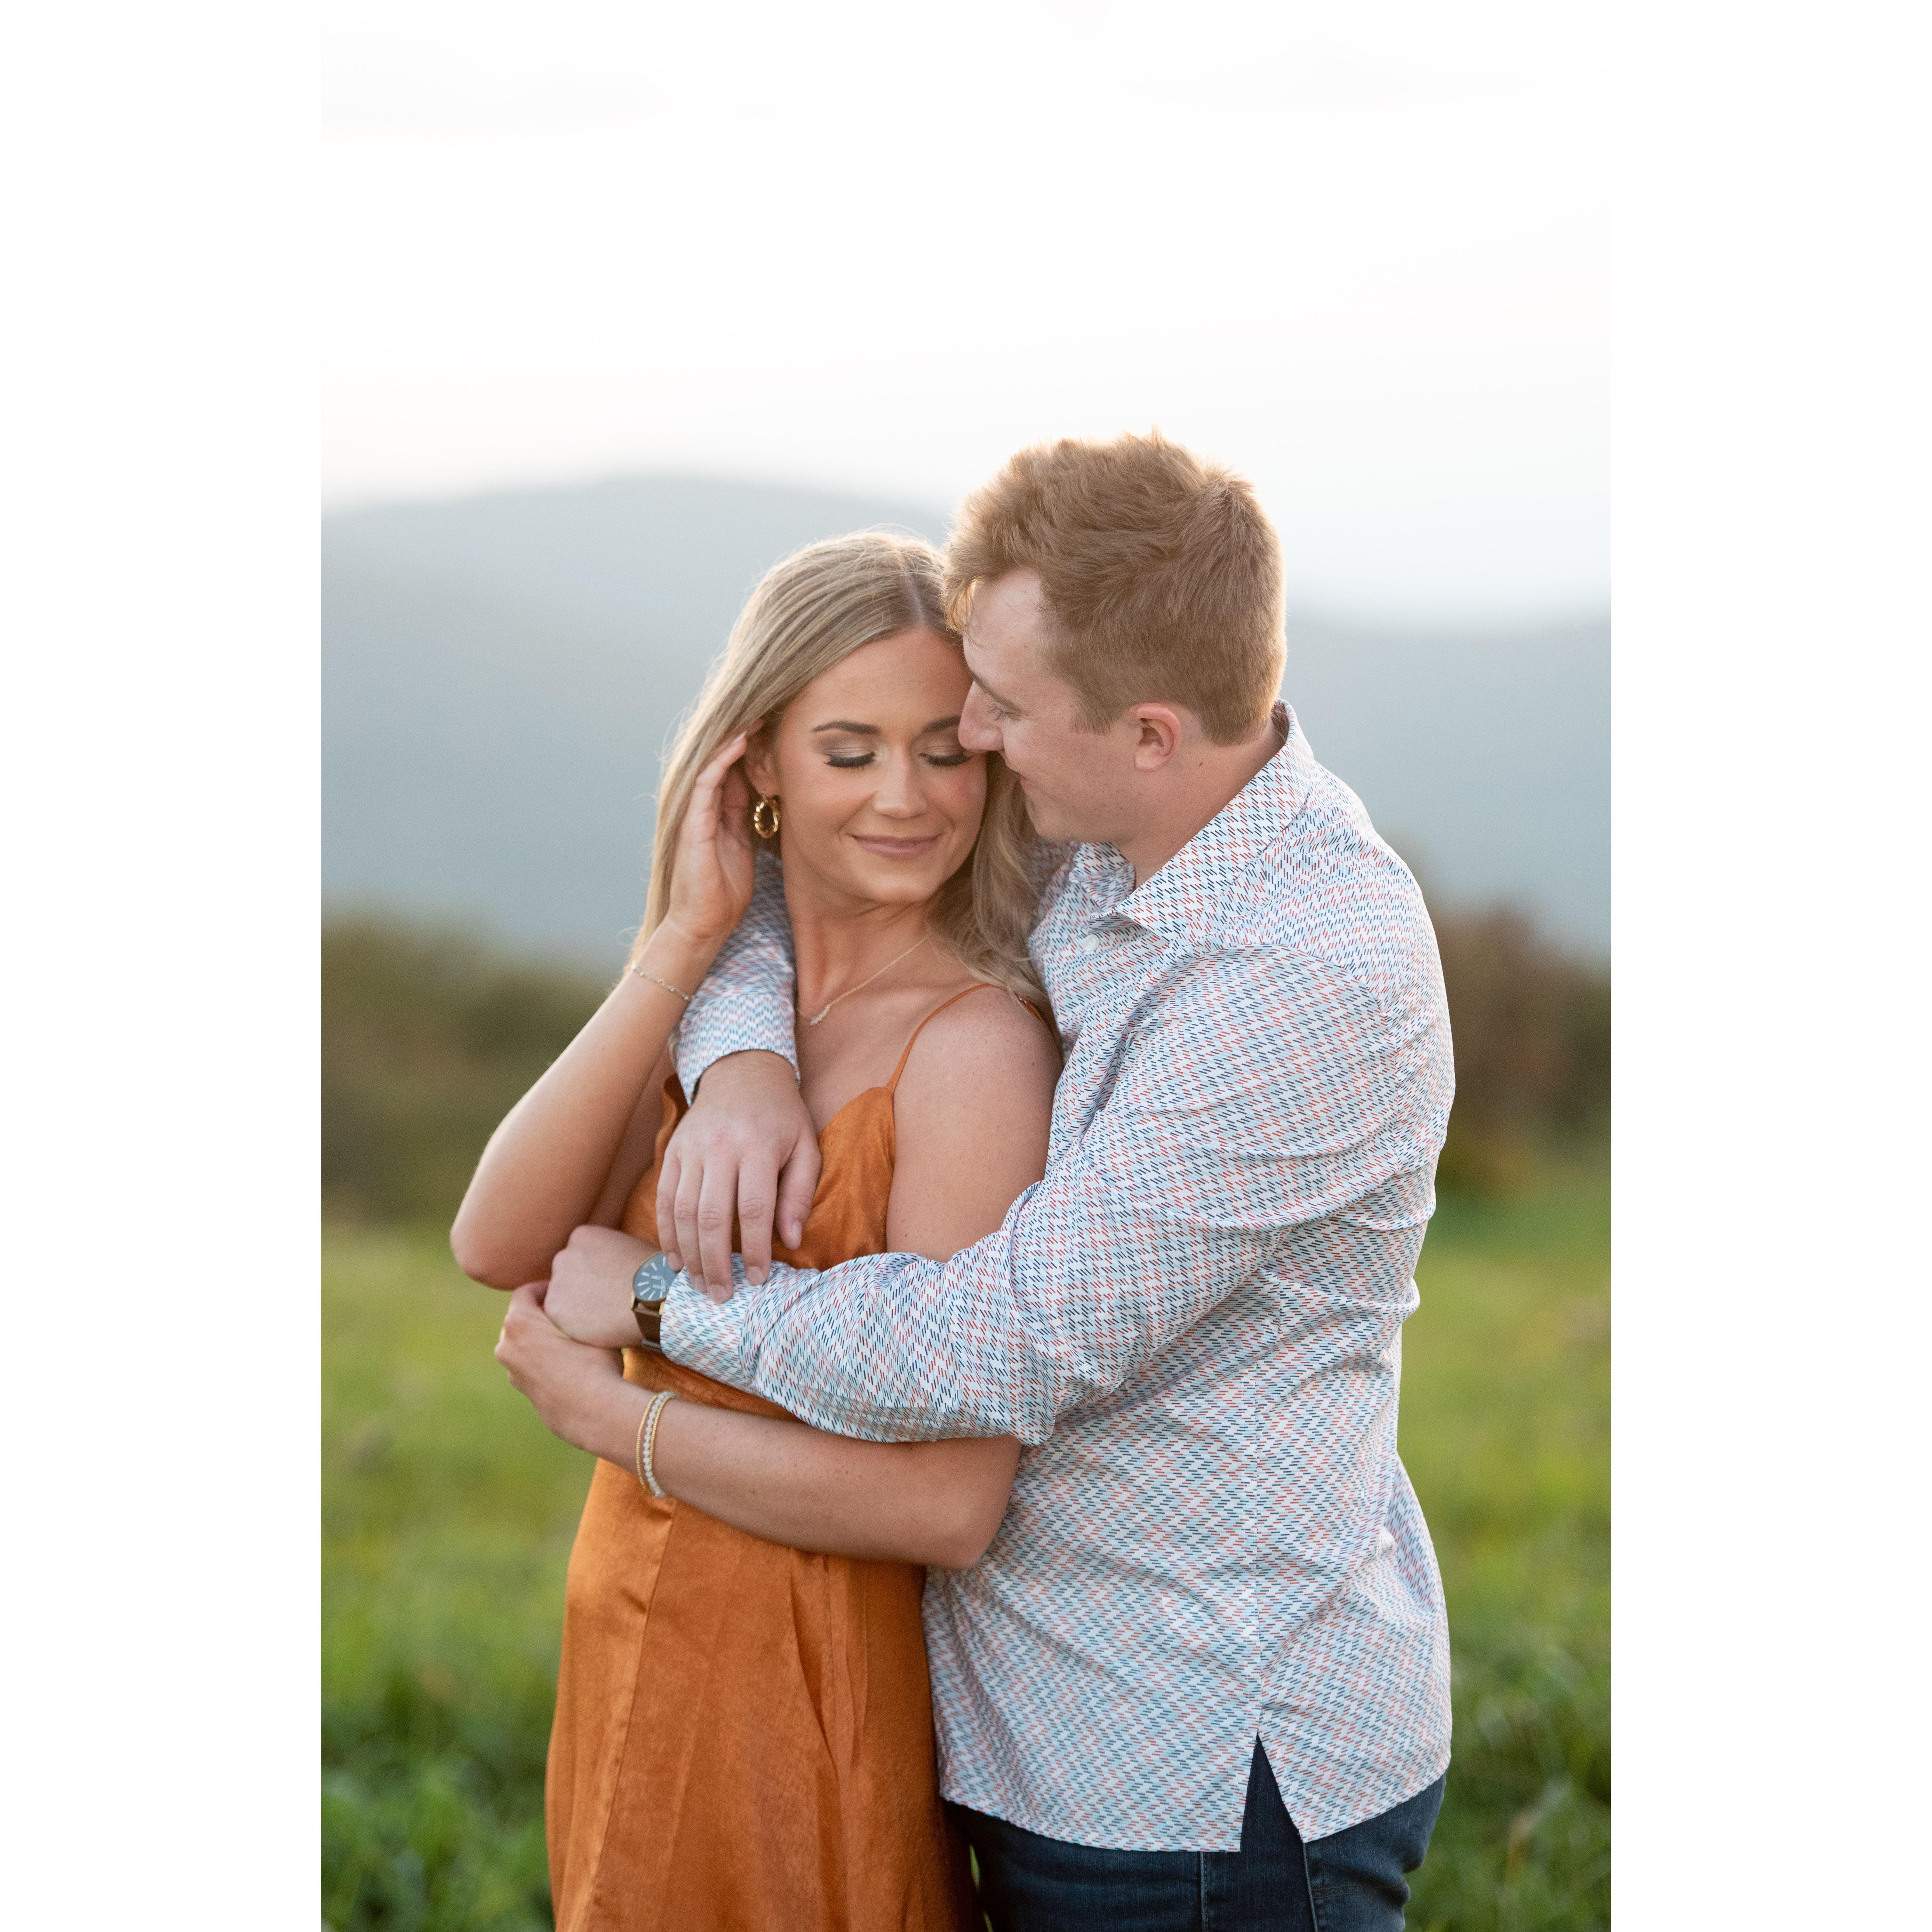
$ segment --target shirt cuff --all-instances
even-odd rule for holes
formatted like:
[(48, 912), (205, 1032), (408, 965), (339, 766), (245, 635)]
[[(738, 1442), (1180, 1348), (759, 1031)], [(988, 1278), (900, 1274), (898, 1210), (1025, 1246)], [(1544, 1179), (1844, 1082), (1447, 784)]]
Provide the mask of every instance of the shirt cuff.
[(749, 1393), (755, 1352), (742, 1316), (742, 1297), (757, 1292), (747, 1284), (742, 1256), (734, 1254), (730, 1257), (734, 1293), (730, 1300), (721, 1305), (691, 1284), (688, 1273), (680, 1274), (666, 1295), (660, 1320), (660, 1344), (666, 1356), (680, 1365)]
[(694, 1095), (699, 1082), (710, 1065), (733, 1053), (756, 1050), (774, 1053), (797, 1071), (795, 1045), (790, 1026), (772, 1023), (770, 998), (721, 988), (706, 994), (683, 1021), (674, 1047), (674, 1065), (687, 1097)]

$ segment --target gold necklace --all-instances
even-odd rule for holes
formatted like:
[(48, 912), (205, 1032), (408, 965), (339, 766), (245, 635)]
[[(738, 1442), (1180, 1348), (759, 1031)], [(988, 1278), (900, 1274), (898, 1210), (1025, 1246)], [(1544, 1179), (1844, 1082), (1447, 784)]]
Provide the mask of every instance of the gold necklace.
[(880, 968), (868, 978), (830, 1001), (817, 1015), (808, 1018), (806, 1024), (816, 1027), (837, 1004), (864, 988), (926, 944), (930, 934), (925, 934), (911, 946)]

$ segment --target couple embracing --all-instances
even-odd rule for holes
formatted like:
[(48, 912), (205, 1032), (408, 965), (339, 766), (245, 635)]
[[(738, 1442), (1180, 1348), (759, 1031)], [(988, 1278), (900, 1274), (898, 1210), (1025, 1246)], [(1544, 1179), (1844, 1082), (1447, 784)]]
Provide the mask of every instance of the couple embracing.
[(1400, 1348), (1452, 1090), (1448, 1027), (1433, 936), (1416, 884), (1279, 702), (1284, 622), (1279, 542), (1248, 486), (1156, 436), (1029, 449), (968, 500), (946, 551), (877, 532), (815, 544), (773, 568), (748, 602), (665, 767), (646, 916), (629, 970), (490, 1142), (453, 1232), (465, 1271), (514, 1294), (496, 1354), (553, 1431), (599, 1458), (571, 1563), (546, 1808), (560, 1932), (716, 1928), (1140, 1932), (1211, 1928), (1394, 1932), (1436, 1819), (1449, 1750), (1448, 1637), (1433, 1552), (1396, 1447)]

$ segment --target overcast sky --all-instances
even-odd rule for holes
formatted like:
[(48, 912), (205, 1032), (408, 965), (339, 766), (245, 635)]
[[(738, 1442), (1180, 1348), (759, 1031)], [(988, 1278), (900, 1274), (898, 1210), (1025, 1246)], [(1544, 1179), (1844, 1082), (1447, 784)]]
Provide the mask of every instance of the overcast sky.
[(326, 0), (326, 500), (333, 506), (657, 468), (820, 483), (948, 506), (1016, 446), (1045, 436), (1160, 427), (1252, 477), (1280, 526), (1299, 597), (1361, 618), (1478, 623), (1584, 614), (1607, 600), (1607, 178), (1595, 8), (1556, 4), (1110, 4), (610, 6), (590, 0)]

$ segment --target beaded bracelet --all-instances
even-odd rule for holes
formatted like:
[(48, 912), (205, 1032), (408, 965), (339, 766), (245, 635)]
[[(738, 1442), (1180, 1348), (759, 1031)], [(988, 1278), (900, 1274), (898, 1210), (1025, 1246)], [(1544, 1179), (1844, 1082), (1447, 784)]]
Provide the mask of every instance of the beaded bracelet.
[(657, 1394), (640, 1419), (638, 1436), (635, 1458), (637, 1473), (640, 1484), (652, 1496), (662, 1498), (665, 1492), (656, 1479), (652, 1463), (656, 1436), (663, 1408), (674, 1396), (673, 1390), (661, 1390)]

